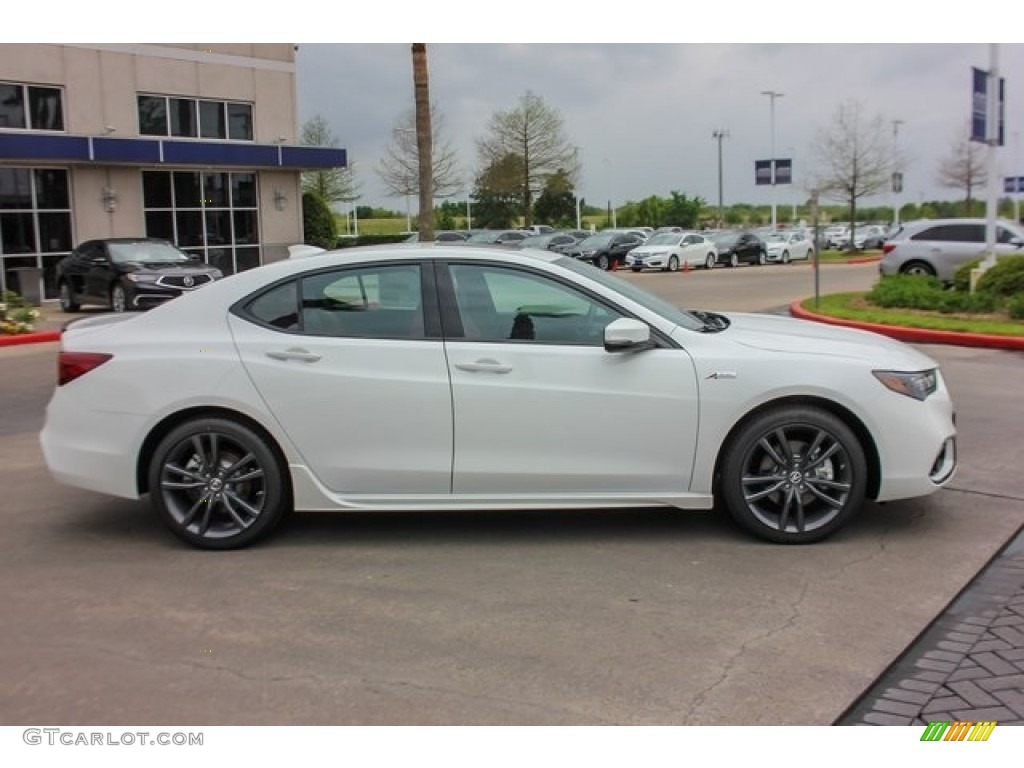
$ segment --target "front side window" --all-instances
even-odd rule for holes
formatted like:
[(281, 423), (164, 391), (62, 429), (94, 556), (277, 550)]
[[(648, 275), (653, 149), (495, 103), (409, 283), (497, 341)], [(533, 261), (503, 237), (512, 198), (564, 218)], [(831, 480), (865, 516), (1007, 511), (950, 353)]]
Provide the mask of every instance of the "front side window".
[(63, 91), (59, 88), (12, 83), (0, 83), (0, 128), (13, 128), (54, 131), (64, 131)]
[(467, 265), (451, 265), (451, 277), (464, 335), (467, 340), (494, 342), (526, 342), (599, 346), (603, 344), (603, 330), (606, 325), (623, 315), (616, 310), (567, 285), (538, 274), (497, 266)]

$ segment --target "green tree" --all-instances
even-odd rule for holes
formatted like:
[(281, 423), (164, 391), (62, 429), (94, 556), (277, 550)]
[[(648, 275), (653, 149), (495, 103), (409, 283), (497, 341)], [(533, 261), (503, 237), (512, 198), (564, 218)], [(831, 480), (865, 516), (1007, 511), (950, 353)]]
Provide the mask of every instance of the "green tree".
[(519, 211), (528, 227), (532, 223), (534, 195), (544, 189), (549, 178), (560, 171), (574, 181), (579, 172), (579, 160), (577, 148), (567, 140), (561, 114), (531, 91), (526, 91), (515, 108), (496, 112), (489, 121), (486, 135), (476, 141), (480, 167), (489, 167), (506, 162), (509, 157), (515, 157), (519, 166), (515, 169), (515, 188)]
[[(314, 192), (329, 204), (355, 201), (359, 196), (359, 185), (356, 180), (353, 165), (344, 167), (305, 172), (301, 174), (302, 192)], [(306, 146), (338, 147), (338, 140), (325, 119), (318, 114), (303, 124), (301, 143)]]
[(477, 178), (475, 188), (472, 196), (474, 200), (473, 213), (474, 225), (486, 228), (509, 228), (519, 215), (521, 202), (519, 195), (518, 174), (522, 162), (515, 154), (509, 154), (486, 167)]
[(303, 211), (303, 243), (327, 249), (334, 249), (337, 244), (337, 231), (335, 218), (324, 198), (315, 192), (305, 192), (302, 197)]
[(575, 226), (576, 216), (576, 199), (574, 187), (570, 178), (565, 172), (560, 170), (550, 177), (534, 206), (534, 217), (537, 222), (559, 227), (566, 227)]

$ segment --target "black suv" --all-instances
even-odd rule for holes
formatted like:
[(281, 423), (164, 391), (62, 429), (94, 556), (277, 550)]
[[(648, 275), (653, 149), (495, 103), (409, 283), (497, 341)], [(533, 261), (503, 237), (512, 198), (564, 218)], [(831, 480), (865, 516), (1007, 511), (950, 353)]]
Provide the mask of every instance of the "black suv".
[(61, 309), (66, 312), (77, 311), (83, 303), (97, 303), (109, 306), (115, 312), (147, 308), (209, 283), (224, 276), (220, 270), (188, 255), (166, 240), (150, 238), (117, 238), (87, 241), (76, 248), (57, 264), (57, 279)]

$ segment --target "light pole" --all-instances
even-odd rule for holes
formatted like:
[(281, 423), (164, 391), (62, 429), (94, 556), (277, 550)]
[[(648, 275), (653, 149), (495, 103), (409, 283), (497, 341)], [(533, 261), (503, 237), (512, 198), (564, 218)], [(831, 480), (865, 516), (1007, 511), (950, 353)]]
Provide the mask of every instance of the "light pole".
[(765, 95), (769, 97), (770, 101), (770, 108), (771, 166), (771, 225), (773, 232), (776, 228), (777, 222), (776, 210), (775, 151), (775, 99), (783, 97), (783, 93), (770, 90), (761, 91), (761, 95)]
[(723, 205), (723, 174), (722, 151), (722, 140), (730, 136), (728, 129), (715, 129), (712, 134), (713, 138), (717, 141), (718, 147), (717, 157), (718, 161), (718, 207), (717, 228), (721, 228), (724, 222)]
[(893, 130), (894, 164), (894, 170), (892, 176), (892, 185), (894, 216), (893, 226), (899, 226), (899, 214), (900, 208), (898, 196), (902, 189), (902, 175), (900, 170), (898, 137), (899, 133), (899, 128), (905, 121), (895, 118), (892, 122)]

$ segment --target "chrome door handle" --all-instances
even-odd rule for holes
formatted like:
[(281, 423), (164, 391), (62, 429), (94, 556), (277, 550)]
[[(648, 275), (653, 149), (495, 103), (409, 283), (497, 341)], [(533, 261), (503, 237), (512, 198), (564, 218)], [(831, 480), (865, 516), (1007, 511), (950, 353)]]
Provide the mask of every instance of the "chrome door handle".
[(321, 356), (304, 349), (292, 347), (284, 351), (269, 351), (264, 354), (270, 358), (283, 361), (294, 360), (310, 363), (319, 361)]
[(484, 358), (471, 363), (455, 363), (455, 367), (461, 370), (472, 372), (487, 372), (501, 374), (505, 374), (512, 371), (512, 367), (507, 365), (503, 365), (496, 360), (488, 358)]

